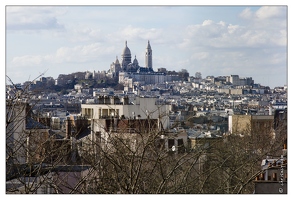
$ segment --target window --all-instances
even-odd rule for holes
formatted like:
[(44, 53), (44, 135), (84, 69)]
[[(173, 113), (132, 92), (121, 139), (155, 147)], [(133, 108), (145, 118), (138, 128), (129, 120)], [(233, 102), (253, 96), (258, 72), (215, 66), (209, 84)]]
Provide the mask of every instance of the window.
[(184, 139), (178, 139), (178, 153), (184, 153), (185, 151), (183, 140)]

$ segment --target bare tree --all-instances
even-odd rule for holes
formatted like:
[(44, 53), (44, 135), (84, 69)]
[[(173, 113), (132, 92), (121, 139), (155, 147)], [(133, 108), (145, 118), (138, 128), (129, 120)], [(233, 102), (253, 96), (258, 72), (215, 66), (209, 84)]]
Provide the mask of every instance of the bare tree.
[[(71, 119), (67, 119), (66, 129), (68, 134), (60, 139), (58, 133), (42, 126), (34, 121), (29, 121), (32, 105), (28, 105), (26, 101), (30, 94), (25, 90), (19, 90), (14, 99), (7, 100), (6, 105), (6, 193), (22, 193), (33, 194), (37, 193), (98, 194), (202, 194), (254, 193), (253, 179), (261, 172), (260, 163), (263, 158), (268, 155), (278, 154), (287, 136), (287, 129), (285, 125), (279, 125), (274, 135), (266, 135), (267, 130), (259, 129), (252, 134), (239, 132), (214, 139), (208, 138), (197, 139), (196, 145), (192, 145), (190, 140), (182, 144), (174, 145), (170, 141), (179, 136), (171, 130), (164, 130), (160, 124), (160, 119), (125, 119), (114, 116), (105, 119), (95, 120), (83, 118), (85, 126), (80, 126)], [(91, 126), (98, 126), (100, 131), (94, 132)], [(31, 128), (26, 127), (27, 123), (31, 124)], [(159, 117), (164, 118), (164, 112)]]

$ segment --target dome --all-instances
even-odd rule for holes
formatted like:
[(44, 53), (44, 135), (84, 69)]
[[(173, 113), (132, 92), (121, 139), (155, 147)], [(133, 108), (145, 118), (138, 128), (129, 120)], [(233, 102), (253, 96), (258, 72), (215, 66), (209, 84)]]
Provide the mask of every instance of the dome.
[(133, 59), (133, 64), (136, 65), (138, 65), (138, 60), (137, 62), (136, 55), (134, 61)]
[(125, 43), (125, 48), (123, 49), (122, 56), (125, 55), (123, 56), (127, 55), (131, 55), (130, 49), (127, 47), (127, 40)]

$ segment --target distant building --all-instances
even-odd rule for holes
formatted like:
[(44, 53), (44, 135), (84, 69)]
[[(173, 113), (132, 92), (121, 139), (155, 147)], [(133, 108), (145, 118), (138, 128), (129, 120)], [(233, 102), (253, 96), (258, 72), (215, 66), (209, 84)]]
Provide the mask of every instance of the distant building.
[(240, 79), (238, 75), (231, 75), (226, 77), (226, 82), (229, 82), (236, 86), (245, 85), (252, 85), (254, 84), (254, 80), (252, 80), (252, 77), (241, 78)]
[(63, 86), (69, 83), (71, 83), (74, 78), (75, 77), (71, 74), (66, 75), (68, 74), (59, 74), (58, 78), (56, 79), (55, 80), (55, 85)]
[(109, 71), (112, 75), (113, 77), (117, 77), (119, 75), (119, 71), (121, 71), (121, 66), (119, 62), (117, 55), (116, 57), (116, 61), (114, 62), (110, 65), (110, 69)]
[[(148, 42), (145, 53), (145, 67), (141, 67), (138, 62), (135, 55), (135, 59), (131, 63), (131, 52), (127, 45), (127, 41), (126, 40), (125, 47), (122, 52), (121, 58), (121, 63), (119, 63), (119, 61), (117, 57), (116, 56), (116, 61), (111, 64), (109, 72), (113, 74), (113, 76), (116, 76), (119, 71), (119, 83), (124, 84), (124, 85), (129, 87), (130, 86), (129, 81), (133, 82), (137, 82), (141, 84), (151, 84), (164, 83), (162, 82), (177, 80), (178, 78), (178, 74), (177, 76), (171, 75), (167, 75), (165, 70), (162, 68), (157, 72), (153, 71), (152, 50), (149, 40)], [(132, 85), (131, 88), (133, 87)]]

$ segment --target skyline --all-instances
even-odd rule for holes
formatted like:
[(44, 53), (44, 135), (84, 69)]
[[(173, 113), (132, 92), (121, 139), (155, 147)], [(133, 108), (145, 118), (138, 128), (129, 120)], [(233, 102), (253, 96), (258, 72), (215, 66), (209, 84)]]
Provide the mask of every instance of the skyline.
[(116, 55), (121, 62), (121, 55), (126, 40), (132, 55), (132, 61), (136, 55), (140, 66), (144, 67), (144, 55), (148, 39), (152, 48), (153, 54), (153, 69), (163, 68), (171, 71), (185, 69), (189, 72), (190, 76), (194, 76), (196, 72), (201, 72), (203, 79), (207, 76), (227, 76), (236, 74), (240, 77), (252, 77), (255, 82), (272, 88), (287, 85), (287, 28), (288, 22), (287, 18), (288, 10), (287, 6), (174, 6), (6, 6), (6, 73), (14, 83), (22, 83), (35, 78), (41, 73), (46, 71), (45, 77), (51, 76), (56, 79), (59, 74), (68, 74), (76, 72), (108, 70), (112, 62), (116, 61)]

